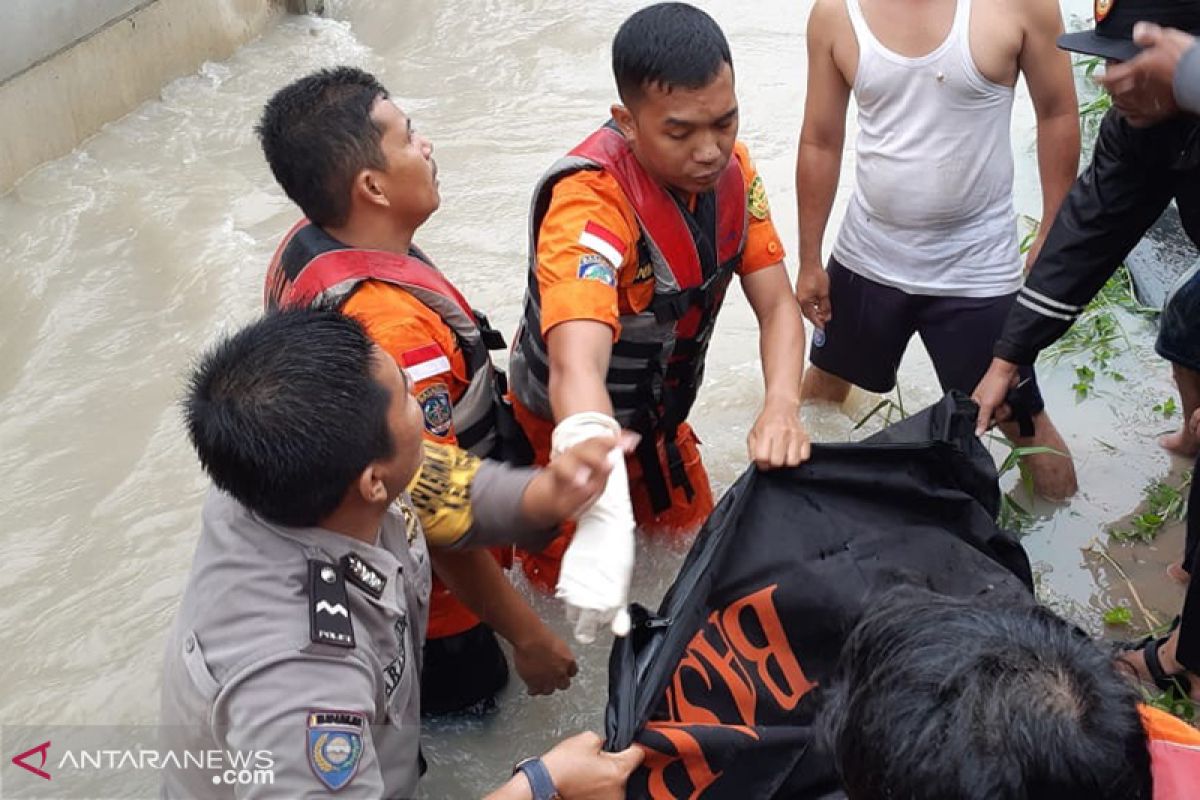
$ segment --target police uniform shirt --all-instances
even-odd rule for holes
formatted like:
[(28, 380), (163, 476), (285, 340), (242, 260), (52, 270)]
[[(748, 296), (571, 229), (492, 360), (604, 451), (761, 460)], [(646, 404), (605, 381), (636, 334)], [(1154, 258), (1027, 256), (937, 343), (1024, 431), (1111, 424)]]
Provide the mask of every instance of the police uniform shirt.
[[(319, 797), (337, 790), (342, 797), (412, 797), (418, 780), (419, 710), (419, 673), (430, 580), (429, 556), (417, 521), (396, 506), (385, 516), (376, 546), (320, 529), (284, 528), (262, 520), (224, 493), (213, 488), (204, 504), (200, 539), (176, 623), (168, 639), (163, 681), (162, 716), (167, 743), (181, 760), (183, 751), (267, 752), (273, 765), (270, 785), (216, 786), (212, 770), (167, 768), (163, 788), (167, 797)], [(341, 565), (345, 556), (358, 556), (383, 583), (377, 597), (347, 580)], [(319, 610), (310, 595), (310, 568), (318, 583), (341, 588), (343, 603), (333, 596)], [(354, 645), (336, 641), (339, 629), (351, 633)], [(334, 640), (329, 643), (312, 641), (322, 629)]]
[(163, 745), (177, 754), (222, 750), (232, 754), (265, 754), (273, 764), (271, 783), (226, 785), (219, 770), (164, 766), (164, 795), (171, 797), (316, 797), (336, 790), (340, 797), (412, 798), (419, 776), (420, 671), (431, 580), (426, 540), (443, 547), (479, 547), (518, 543), (536, 550), (554, 536), (555, 528), (536, 530), (521, 512), (522, 497), (536, 471), (482, 460), (456, 448), (425, 442), (425, 460), (410, 492), (385, 513), (375, 546), (321, 528), (291, 528), (266, 522), (220, 490), (211, 490), (203, 507), (201, 533), (177, 619), (167, 641), (162, 694)]

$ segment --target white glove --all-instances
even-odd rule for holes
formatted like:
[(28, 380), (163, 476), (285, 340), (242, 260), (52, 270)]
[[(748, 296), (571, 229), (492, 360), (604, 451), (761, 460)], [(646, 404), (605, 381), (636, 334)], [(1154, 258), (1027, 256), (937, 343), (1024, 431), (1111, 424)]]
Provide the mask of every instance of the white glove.
[[(567, 604), (567, 618), (575, 625), (574, 636), (579, 643), (590, 643), (595, 640), (597, 627), (610, 621), (613, 634), (625, 636), (630, 628), (627, 604), (635, 553), (634, 523), (624, 456), (619, 448), (610, 455), (612, 469), (603, 493), (578, 519), (574, 538), (564, 554), (555, 595)], [(581, 412), (562, 420), (555, 428), (552, 438), (552, 453), (556, 455), (583, 441), (601, 436), (620, 437), (620, 425), (610, 416), (595, 412)]]

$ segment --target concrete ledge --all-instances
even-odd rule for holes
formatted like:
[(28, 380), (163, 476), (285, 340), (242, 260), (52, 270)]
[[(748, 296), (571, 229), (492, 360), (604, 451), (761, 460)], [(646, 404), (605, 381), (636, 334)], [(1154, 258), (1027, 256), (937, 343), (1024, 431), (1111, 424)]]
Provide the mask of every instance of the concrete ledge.
[(45, 161), (65, 155), (107, 122), (120, 117), (157, 94), (166, 82), (195, 71), (203, 61), (226, 59), (242, 44), (258, 35), (284, 8), (285, 0), (153, 0), (0, 84), (0, 119), (5, 120), (0, 142), (0, 194), (7, 192), (22, 175)]

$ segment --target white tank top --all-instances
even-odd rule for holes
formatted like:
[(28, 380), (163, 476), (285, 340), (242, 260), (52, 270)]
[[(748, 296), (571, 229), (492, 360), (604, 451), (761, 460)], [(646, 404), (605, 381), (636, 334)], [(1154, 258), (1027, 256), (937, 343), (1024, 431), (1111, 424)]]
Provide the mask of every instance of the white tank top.
[(1013, 167), (1010, 134), (1013, 89), (990, 81), (979, 72), (969, 51), (970, 0), (958, 0), (951, 32), (941, 46), (919, 59), (904, 57), (884, 47), (870, 31), (857, 0), (845, 0), (859, 45), (859, 61), (853, 87), (860, 127), (857, 143), (856, 187), (832, 253), (847, 268), (871, 280), (914, 294), (990, 297), (1015, 292), (1021, 285), (1022, 269), (1012, 197)]

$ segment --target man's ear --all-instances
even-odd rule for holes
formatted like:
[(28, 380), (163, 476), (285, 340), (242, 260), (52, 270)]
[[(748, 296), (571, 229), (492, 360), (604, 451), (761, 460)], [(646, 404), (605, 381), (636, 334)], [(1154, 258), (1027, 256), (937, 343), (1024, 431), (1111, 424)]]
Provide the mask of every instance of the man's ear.
[(385, 502), (388, 496), (388, 491), (381, 472), (378, 462), (371, 462), (360, 474), (357, 483), (357, 489), (362, 499), (368, 503), (373, 504)]
[(362, 169), (355, 178), (352, 191), (361, 201), (373, 205), (386, 207), (390, 204), (378, 173), (369, 169)]
[(619, 104), (615, 104), (611, 106), (610, 113), (613, 119), (622, 133), (628, 140), (632, 141), (636, 139), (636, 126), (634, 118), (629, 109), (623, 105)]

